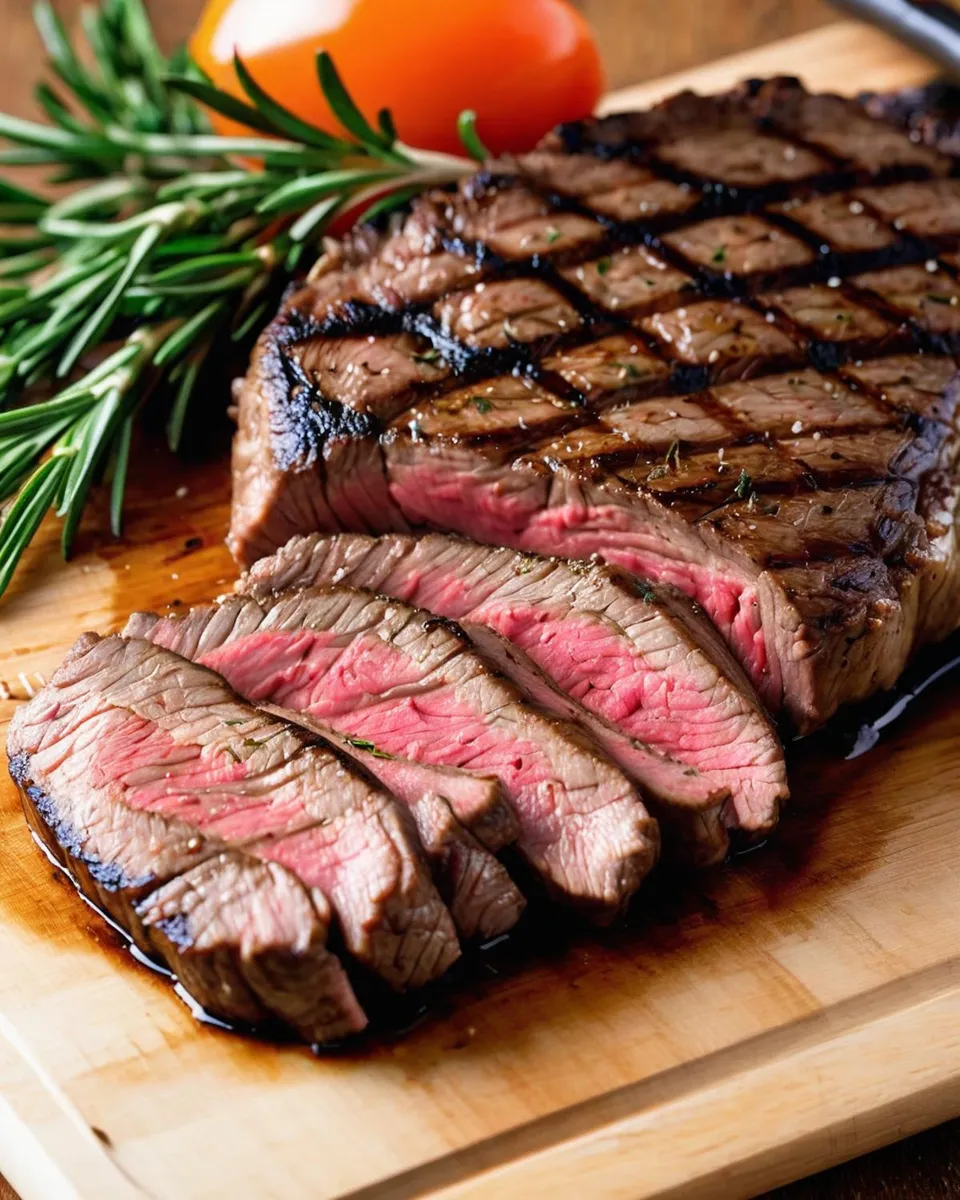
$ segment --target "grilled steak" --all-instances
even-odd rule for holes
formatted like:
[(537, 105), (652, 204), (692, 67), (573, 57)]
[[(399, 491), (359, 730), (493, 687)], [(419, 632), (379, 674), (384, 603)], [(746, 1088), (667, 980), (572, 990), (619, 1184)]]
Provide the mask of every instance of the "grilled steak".
[(733, 793), (732, 822), (754, 833), (766, 833), (776, 820), (779, 801), (787, 795), (782, 749), (749, 684), (708, 625), (687, 603), (673, 604), (671, 591), (640, 586), (626, 573), (598, 564), (538, 558), (442, 535), (369, 537), (344, 534), (293, 539), (276, 555), (259, 561), (237, 587), (261, 595), (296, 587), (341, 584), (389, 595), (458, 621), (471, 633), (475, 624), (488, 626), (517, 646), (560, 687), (592, 713), (639, 743), (633, 763), (609, 751), (643, 786), (663, 807), (700, 814), (714, 807), (716, 793)]
[(205, 1008), (228, 1019), (256, 1020), (275, 1014), (314, 1041), (360, 1028), (364, 1019), (339, 965), (323, 946), (332, 907), (347, 949), (396, 988), (421, 984), (440, 975), (459, 954), (451, 919), (425, 871), (403, 813), (390, 796), (326, 747), (242, 703), (218, 676), (146, 641), (84, 635), (43, 690), (15, 714), (7, 739), (12, 772), (20, 785), (32, 827), (90, 898), (146, 950), (158, 953)]
[(960, 89), (945, 79), (925, 85), (891, 92), (862, 94), (860, 98), (869, 113), (882, 119), (888, 120), (908, 130), (913, 140), (938, 148), (951, 155), (960, 155)]
[(492, 939), (509, 931), (518, 921), (526, 906), (524, 897), (499, 860), (474, 837), (457, 819), (448, 801), (437, 793), (423, 793), (410, 803), (423, 849), (459, 932), (466, 939)]
[[(654, 758), (648, 747), (606, 723), (557, 685), (533, 660), (527, 653), (487, 626), (473, 623), (466, 628), (473, 643), (487, 662), (517, 686), (522, 693), (542, 710), (585, 730), (597, 746), (634, 781), (641, 784)], [(730, 845), (727, 823), (731, 810), (729, 792), (712, 786), (692, 768), (687, 768), (692, 774), (684, 779), (687, 788), (677, 787), (670, 803), (651, 796), (641, 787), (641, 793), (657, 820), (669, 852), (669, 859), (684, 866), (698, 868), (716, 864), (725, 858)], [(666, 765), (673, 779), (683, 775), (677, 764), (668, 764), (661, 758), (656, 764), (660, 771)]]
[(498, 776), (515, 809), (521, 830), (517, 845), (554, 891), (602, 920), (618, 913), (656, 859), (657, 833), (632, 784), (582, 737), (576, 727), (542, 716), (473, 652), (459, 628), (426, 612), (360, 591), (334, 588), (288, 594), (259, 601), (241, 596), (229, 597), (221, 605), (195, 609), (181, 619), (136, 617), (129, 628), (216, 670), (253, 703), (268, 702), (292, 715), (303, 714), (374, 746), (379, 753), (403, 755), (437, 765), (467, 768)]
[(246, 565), (301, 532), (388, 532), (428, 526), (546, 555), (605, 558), (639, 575), (673, 585), (698, 601), (720, 630), (768, 705), (806, 732), (839, 707), (892, 684), (915, 649), (956, 627), (960, 615), (954, 531), (956, 503), (954, 354), (960, 347), (960, 184), (951, 159), (838, 97), (807, 95), (795, 81), (779, 80), (708, 99), (685, 94), (652, 110), (564, 126), (527, 157), (492, 164), (453, 193), (429, 194), (384, 235), (368, 229), (330, 251), (262, 337), (240, 396), (231, 547)]

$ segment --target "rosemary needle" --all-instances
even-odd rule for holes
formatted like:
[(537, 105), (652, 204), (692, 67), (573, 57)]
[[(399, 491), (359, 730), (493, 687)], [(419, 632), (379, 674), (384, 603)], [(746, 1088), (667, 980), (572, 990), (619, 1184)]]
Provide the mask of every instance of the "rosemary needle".
[[(313, 256), (332, 217), (357, 203), (371, 219), (430, 186), (448, 184), (468, 173), (485, 153), (472, 112), (457, 124), (468, 158), (419, 151), (400, 142), (386, 110), (372, 124), (358, 111), (327, 54), (317, 55), (317, 78), (344, 134), (335, 135), (305, 122), (264, 91), (238, 58), (234, 65), (244, 100), (215, 88), (181, 50), (169, 59), (157, 47), (142, 0), (103, 0), (83, 12), (82, 26), (92, 55), (79, 55), (49, 0), (40, 0), (34, 13), (53, 81), (39, 83), (34, 93), (49, 125), (0, 114), (0, 166), (45, 165), (51, 184), (69, 183), (74, 189), (56, 203), (28, 189), (0, 180), (0, 503), (8, 502), (0, 529), (0, 594), (7, 587), (22, 554), (51, 508), (62, 518), (62, 551), (68, 555), (91, 488), (103, 476), (109, 483), (111, 529), (120, 531), (134, 422), (147, 395), (158, 394), (168, 403), (167, 440), (177, 449), (206, 357), (254, 334), (268, 315), (272, 284)], [(251, 134), (224, 138), (211, 133), (203, 106), (244, 125)], [(30, 396), (39, 384), (44, 399)]]

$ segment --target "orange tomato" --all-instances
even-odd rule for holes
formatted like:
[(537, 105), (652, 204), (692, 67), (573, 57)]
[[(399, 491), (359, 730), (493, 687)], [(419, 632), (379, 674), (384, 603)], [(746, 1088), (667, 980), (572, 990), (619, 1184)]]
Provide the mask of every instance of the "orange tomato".
[[(199, 65), (225, 90), (242, 95), (231, 64), (236, 49), (259, 84), (296, 113), (331, 131), (338, 129), (318, 85), (313, 59), (318, 50), (327, 49), (358, 106), (371, 121), (384, 106), (392, 111), (401, 140), (419, 148), (461, 153), (455, 122), (462, 109), (476, 109), (478, 134), (493, 153), (528, 149), (554, 124), (588, 115), (602, 91), (603, 81), (598, 51), (586, 22), (566, 0), (210, 0), (190, 43)], [(236, 133), (236, 126), (214, 114), (216, 128)]]

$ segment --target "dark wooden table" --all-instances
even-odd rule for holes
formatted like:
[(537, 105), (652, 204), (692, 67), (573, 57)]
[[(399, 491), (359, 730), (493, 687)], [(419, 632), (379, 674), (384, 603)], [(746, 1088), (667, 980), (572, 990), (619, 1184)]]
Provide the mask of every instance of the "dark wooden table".
[[(821, 0), (665, 0), (576, 0), (597, 31), (611, 88), (642, 81), (805, 30), (830, 20), (831, 12)], [(960, 1120), (912, 1138), (768, 1195), (777, 1200), (956, 1200), (960, 1195)], [(30, 18), (31, 0), (0, 0), (0, 109), (23, 115), (32, 115), (30, 92), (42, 60)], [(190, 29), (202, 0), (146, 0), (161, 39), (170, 46)], [(73, 19), (82, 0), (59, 0), (60, 12)], [(0, 1200), (18, 1200), (8, 1185), (0, 1177)]]

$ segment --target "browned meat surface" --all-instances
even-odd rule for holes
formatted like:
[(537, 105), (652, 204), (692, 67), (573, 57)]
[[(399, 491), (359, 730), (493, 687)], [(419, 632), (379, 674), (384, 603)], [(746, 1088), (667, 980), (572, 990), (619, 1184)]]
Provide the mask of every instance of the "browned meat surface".
[[(727, 640), (769, 707), (809, 731), (845, 704), (892, 684), (917, 646), (944, 636), (960, 622), (954, 531), (956, 399), (951, 383), (960, 342), (960, 196), (953, 159), (839, 97), (807, 95), (794, 81), (775, 80), (716, 97), (679, 96), (654, 109), (565, 126), (520, 160), (495, 163), (454, 192), (428, 195), (384, 234), (366, 230), (329, 254), (264, 335), (241, 395), (231, 547), (246, 564), (300, 531), (404, 532), (431, 527), (547, 555), (606, 558), (638, 575), (671, 584), (700, 604)], [(375, 379), (359, 399), (355, 380), (311, 365), (337, 359), (365, 342), (357, 366)]]
[(203, 1008), (221, 1018), (255, 1024), (279, 1018), (310, 1041), (324, 1041), (361, 1029), (366, 1021), (340, 964), (326, 948), (327, 930), (335, 921), (348, 951), (395, 988), (420, 985), (442, 974), (460, 953), (451, 919), (424, 868), (410, 823), (389, 794), (326, 747), (244, 704), (216, 675), (144, 640), (84, 635), (46, 686), (15, 714), (8, 736), (8, 755), (33, 830), (93, 902), (121, 926), (144, 952), (159, 957)]
[(763, 276), (782, 272), (789, 268), (808, 265), (815, 255), (803, 242), (775, 225), (756, 216), (747, 214), (742, 216), (717, 217), (667, 233), (664, 237), (664, 244), (698, 266), (737, 276)]

